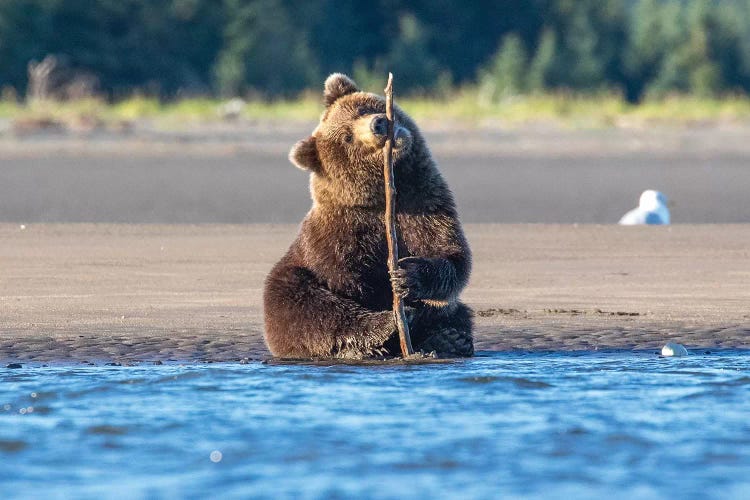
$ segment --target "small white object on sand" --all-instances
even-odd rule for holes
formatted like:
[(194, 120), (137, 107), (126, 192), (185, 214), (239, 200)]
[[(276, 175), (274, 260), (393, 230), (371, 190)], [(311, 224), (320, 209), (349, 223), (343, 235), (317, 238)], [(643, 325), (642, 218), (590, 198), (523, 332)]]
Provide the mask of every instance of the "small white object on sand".
[(669, 210), (667, 206), (667, 197), (660, 192), (655, 190), (646, 190), (641, 194), (638, 208), (629, 211), (619, 221), (619, 225), (665, 225), (670, 224), (671, 218)]
[(661, 355), (667, 357), (678, 357), (687, 356), (688, 352), (684, 346), (680, 344), (676, 343), (669, 342), (663, 347), (661, 351)]

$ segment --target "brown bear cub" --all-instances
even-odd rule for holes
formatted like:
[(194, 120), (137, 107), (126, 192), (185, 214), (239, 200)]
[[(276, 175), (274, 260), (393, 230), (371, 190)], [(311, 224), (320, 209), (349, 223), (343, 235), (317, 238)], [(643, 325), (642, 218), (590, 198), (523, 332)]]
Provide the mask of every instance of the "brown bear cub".
[(325, 81), (325, 112), (311, 136), (297, 143), (290, 152), (291, 163), (309, 172), (313, 204), (290, 248), (268, 275), (264, 290), (265, 340), (273, 356), (298, 358), (317, 357), (359, 358), (400, 355), (398, 336), (392, 311), (392, 280), (405, 301), (413, 345), (416, 351), (436, 352), (441, 356), (473, 356), (472, 311), (457, 298), (469, 279), (472, 257), (460, 224), (451, 191), (445, 183), (417, 126), (399, 107), (395, 108), (394, 172), (397, 194), (397, 216), (400, 268), (392, 277), (388, 272), (384, 214), (383, 148), (387, 133), (384, 97), (359, 91), (355, 83), (345, 75), (333, 74)]

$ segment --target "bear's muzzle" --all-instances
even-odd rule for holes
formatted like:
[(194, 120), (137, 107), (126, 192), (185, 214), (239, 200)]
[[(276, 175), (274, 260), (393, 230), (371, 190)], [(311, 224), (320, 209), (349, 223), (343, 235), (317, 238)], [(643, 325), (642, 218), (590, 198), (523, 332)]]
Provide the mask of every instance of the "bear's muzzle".
[[(388, 121), (385, 114), (374, 114), (376, 115), (366, 116), (359, 119), (355, 128), (355, 135), (362, 143), (367, 145), (376, 149), (382, 149), (387, 139), (388, 125)], [(395, 153), (411, 144), (411, 134), (408, 129), (396, 122), (394, 133), (394, 141), (393, 146)]]
[(375, 115), (372, 119), (370, 123), (370, 129), (373, 134), (377, 137), (386, 137), (388, 132), (388, 118), (384, 115)]

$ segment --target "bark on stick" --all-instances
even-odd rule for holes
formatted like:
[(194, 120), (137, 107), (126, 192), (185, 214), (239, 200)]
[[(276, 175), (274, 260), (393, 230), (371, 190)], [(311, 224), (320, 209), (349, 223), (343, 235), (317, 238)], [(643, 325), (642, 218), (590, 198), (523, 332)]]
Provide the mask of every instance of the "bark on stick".
[[(386, 115), (388, 122), (387, 139), (384, 148), (384, 172), (385, 194), (385, 215), (384, 219), (388, 249), (388, 268), (391, 273), (398, 269), (398, 239), (396, 225), (396, 193), (393, 169), (393, 146), (395, 127), (393, 108), (393, 88), (392, 84), (393, 76), (390, 72), (385, 90), (386, 104)], [(403, 357), (408, 357), (414, 354), (402, 299), (394, 290), (393, 297), (393, 311), (399, 334), (400, 344)]]

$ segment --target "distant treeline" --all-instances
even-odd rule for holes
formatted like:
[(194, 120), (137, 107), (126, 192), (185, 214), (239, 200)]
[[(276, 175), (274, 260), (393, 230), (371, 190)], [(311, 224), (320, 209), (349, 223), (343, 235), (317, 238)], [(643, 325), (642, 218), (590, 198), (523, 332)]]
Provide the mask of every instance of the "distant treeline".
[(631, 101), (672, 93), (711, 95), (750, 93), (750, 0), (337, 0), (0, 0), (0, 85), (23, 96), (28, 86), (29, 63), (53, 54), (69, 75), (82, 75), (104, 95), (113, 99), (138, 93), (170, 98), (188, 95), (249, 95), (269, 98), (294, 95), (308, 88), (318, 88), (326, 74), (335, 71), (351, 72), (366, 86), (381, 88), (388, 69), (396, 73), (399, 92), (441, 94), (461, 85), (476, 85), (482, 99), (495, 100), (511, 95), (555, 91), (620, 91)]

